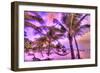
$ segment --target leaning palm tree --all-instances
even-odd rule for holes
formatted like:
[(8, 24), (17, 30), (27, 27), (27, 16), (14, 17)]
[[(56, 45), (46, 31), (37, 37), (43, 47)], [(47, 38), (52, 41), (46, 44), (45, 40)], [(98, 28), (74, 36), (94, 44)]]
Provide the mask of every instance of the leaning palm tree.
[[(29, 27), (33, 28), (35, 31), (34, 30), (35, 34), (39, 33), (37, 34), (43, 35), (43, 33), (42, 33), (40, 28), (34, 24), (29, 21), (36, 21), (41, 24), (44, 24), (44, 20), (42, 18), (37, 12), (33, 12), (25, 11), (24, 14), (24, 28)], [(36, 51), (40, 51), (41, 50), (39, 44), (38, 47), (40, 49), (35, 48), (37, 47), (34, 48), (34, 44), (35, 46), (34, 41), (32, 41), (27, 38), (26, 39), (27, 34), (25, 30), (24, 29), (24, 34), (25, 38), (24, 36), (24, 42), (25, 52), (29, 52), (29, 50), (33, 50), (33, 52)], [(36, 60), (39, 59), (35, 57), (35, 54), (33, 54), (34, 58), (33, 56), (34, 61), (36, 58)]]
[[(62, 23), (60, 22), (56, 19), (54, 19), (54, 22), (60, 25), (62, 30), (64, 30), (64, 33), (67, 32), (67, 36), (69, 40), (69, 43), (71, 51), (71, 58), (74, 59), (75, 59), (75, 57), (73, 45), (73, 38), (75, 40), (75, 44), (77, 49), (77, 55), (80, 60), (81, 57), (80, 56), (78, 44), (76, 39), (76, 35), (78, 35), (82, 32), (80, 31), (85, 32), (85, 28), (86, 29), (89, 29), (90, 27), (90, 25), (88, 24), (81, 25), (81, 23), (85, 18), (86, 17), (90, 14), (86, 14), (82, 15), (84, 14), (70, 13), (63, 13), (62, 16)], [(84, 31), (82, 31), (83, 29)]]
[[(54, 49), (56, 48), (56, 45), (54, 45), (52, 44), (53, 41), (57, 40), (63, 36), (63, 34), (59, 32), (61, 32), (60, 29), (51, 26), (49, 27), (46, 26), (45, 28), (48, 28), (48, 30), (46, 34), (45, 33), (43, 37), (39, 38), (36, 41), (39, 41), (39, 42), (42, 41), (42, 45), (46, 45), (46, 47), (44, 47), (48, 49), (47, 55), (48, 55), (49, 58), (49, 56), (51, 52), (52, 47)], [(48, 58), (48, 60), (51, 60)], [(42, 28), (42, 27), (41, 27)], [(44, 28), (44, 27), (43, 27)], [(44, 42), (44, 43), (43, 42)], [(42, 46), (41, 46), (42, 47)]]
[[(34, 41), (33, 40), (32, 45), (34, 45), (34, 47), (30, 48), (34, 51), (33, 52), (37, 50), (37, 51), (41, 53), (42, 57), (43, 55), (42, 51), (46, 48), (48, 49), (47, 56), (48, 54), (48, 58), (49, 57), (51, 49), (53, 48), (53, 49), (57, 48), (51, 43), (56, 40), (57, 40), (63, 36), (63, 33), (61, 33), (62, 31), (60, 29), (53, 26), (41, 26), (39, 27), (29, 22), (27, 22), (25, 23), (25, 27), (28, 26), (26, 27), (30, 27), (33, 28), (36, 32), (37, 30), (38, 34), (42, 35), (41, 34), (43, 35), (42, 36), (38, 38)], [(43, 33), (42, 32), (42, 29), (48, 29), (48, 32), (47, 30), (45, 34)], [(50, 60), (50, 58), (49, 58), (45, 60)], [(43, 46), (46, 45), (46, 47)], [(25, 34), (26, 36), (26, 33)], [(33, 44), (33, 42), (34, 42), (34, 43)]]

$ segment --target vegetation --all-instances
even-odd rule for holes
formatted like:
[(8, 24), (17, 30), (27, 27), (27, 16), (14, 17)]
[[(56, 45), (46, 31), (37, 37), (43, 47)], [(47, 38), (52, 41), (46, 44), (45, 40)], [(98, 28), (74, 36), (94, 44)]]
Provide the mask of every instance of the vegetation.
[[(41, 53), (42, 57), (43, 55), (43, 51), (46, 50), (47, 52), (48, 58), (44, 60), (52, 60), (49, 57), (50, 53), (51, 55), (51, 50), (55, 50), (57, 51), (53, 51), (57, 54), (61, 56), (67, 55), (68, 54), (65, 46), (58, 41), (60, 39), (64, 39), (64, 37), (68, 38), (69, 42), (70, 50), (71, 54), (71, 58), (74, 59), (76, 58), (74, 53), (73, 42), (74, 40), (77, 50), (77, 56), (79, 60), (81, 58), (80, 55), (79, 47), (77, 41), (76, 36), (79, 35), (83, 34), (83, 33), (87, 32), (87, 28), (89, 31), (90, 25), (91, 24), (87, 24), (81, 25), (81, 23), (88, 15), (89, 17), (89, 14), (85, 14), (71, 13), (61, 13), (62, 17), (61, 16), (61, 21), (59, 21), (59, 20), (55, 18), (53, 19), (53, 23), (57, 23), (55, 24), (60, 26), (60, 28), (58, 28), (54, 26), (48, 26), (43, 24), (45, 24), (45, 20), (41, 17), (42, 16), (37, 13), (39, 12), (31, 12), (34, 14), (32, 15), (27, 12), (25, 12), (25, 28), (28, 27), (32, 27), (30, 28), (34, 29), (34, 33), (37, 34), (41, 35), (40, 36), (40, 37), (35, 39), (35, 41), (31, 41), (27, 38), (25, 37), (25, 52), (28, 52), (30, 49), (34, 51), (33, 52), (37, 51)], [(41, 25), (42, 26), (38, 26), (28, 21), (30, 20), (34, 20), (40, 23)], [(24, 36), (28, 36), (27, 35), (27, 34), (24, 30)], [(52, 42), (55, 42), (56, 40), (57, 44), (53, 44)], [(60, 53), (61, 50), (64, 53)], [(44, 32), (45, 30), (45, 34)], [(68, 45), (67, 43), (66, 45)], [(38, 60), (40, 60), (39, 58)], [(84, 30), (86, 31), (83, 31)]]

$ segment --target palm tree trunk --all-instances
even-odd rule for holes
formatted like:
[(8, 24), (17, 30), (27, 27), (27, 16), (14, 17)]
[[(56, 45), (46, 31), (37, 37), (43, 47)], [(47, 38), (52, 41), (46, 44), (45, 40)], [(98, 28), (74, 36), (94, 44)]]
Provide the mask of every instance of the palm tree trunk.
[(80, 58), (80, 54), (78, 44), (76, 39), (74, 35), (75, 44), (77, 49), (77, 54), (79, 60)]
[(74, 59), (75, 59), (74, 51), (72, 42), (73, 40), (73, 39), (70, 35), (69, 33), (69, 43), (71, 51), (71, 58)]
[(48, 58), (50, 54), (50, 41), (52, 40), (49, 40), (49, 44), (48, 51)]

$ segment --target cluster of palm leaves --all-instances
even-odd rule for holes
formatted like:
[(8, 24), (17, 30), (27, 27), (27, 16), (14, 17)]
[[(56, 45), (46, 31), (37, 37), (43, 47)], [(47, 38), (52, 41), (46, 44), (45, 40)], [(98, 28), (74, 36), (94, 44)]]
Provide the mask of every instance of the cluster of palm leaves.
[[(82, 58), (80, 57), (80, 53), (76, 37), (78, 35), (80, 35), (86, 32), (87, 32), (87, 29), (89, 32), (90, 24), (87, 24), (81, 25), (81, 23), (88, 15), (89, 17), (89, 14), (85, 14), (73, 13), (61, 13), (62, 17), (61, 16), (61, 21), (60, 21), (56, 18), (53, 19), (53, 23), (60, 26), (60, 28), (54, 27), (56, 26), (52, 26), (42, 25), (45, 24), (45, 20), (41, 17), (42, 16), (37, 13), (39, 12), (31, 12), (31, 11), (29, 12), (34, 14), (32, 15), (30, 15), (27, 11), (24, 15), (26, 16), (24, 16), (25, 18), (25, 22), (24, 27), (30, 27), (35, 30), (35, 34), (39, 34), (41, 37), (35, 39), (35, 41), (32, 41), (27, 38), (23, 38), (25, 39), (24, 43), (25, 41), (25, 50), (27, 53), (30, 49), (34, 51), (33, 52), (37, 51), (41, 53), (42, 57), (43, 56), (43, 52), (44, 50), (47, 51), (48, 59), (44, 59), (46, 60), (50, 60), (49, 55), (52, 54), (51, 50), (56, 50), (55, 53), (61, 56), (64, 56), (68, 54), (66, 51), (67, 51), (65, 46), (61, 44), (61, 43), (57, 40), (62, 39), (65, 37), (69, 40), (69, 43), (71, 55), (71, 59), (75, 59), (76, 58), (75, 55), (73, 45), (73, 41), (75, 41), (75, 43), (77, 50), (77, 55), (78, 59)], [(34, 24), (29, 22), (28, 20), (34, 20), (41, 24), (41, 26), (37, 26)], [(59, 43), (58, 44), (54, 44), (51, 42), (55, 42), (55, 41)], [(28, 35), (26, 34), (28, 33), (24, 32), (24, 36)], [(59, 53), (59, 51), (62, 51), (62, 53)], [(43, 32), (44, 30), (45, 32), (45, 33)], [(68, 45), (67, 43), (66, 45)]]

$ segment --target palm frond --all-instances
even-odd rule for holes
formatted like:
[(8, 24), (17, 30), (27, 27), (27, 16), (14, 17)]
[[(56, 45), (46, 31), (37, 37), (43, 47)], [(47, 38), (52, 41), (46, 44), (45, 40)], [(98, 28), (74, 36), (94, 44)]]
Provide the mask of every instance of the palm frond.
[(63, 14), (62, 15), (62, 22), (66, 27), (67, 28), (72, 29), (76, 28), (77, 22), (78, 22), (80, 17), (82, 16), (82, 14), (76, 13), (65, 13)]
[(56, 19), (53, 19), (53, 23), (55, 23), (61, 26), (61, 30), (64, 32), (68, 30), (61, 24), (61, 22)]
[(35, 20), (42, 24), (45, 23), (45, 22), (41, 16), (37, 14), (36, 13), (36, 17), (35, 15), (31, 15), (27, 13), (25, 13), (24, 16), (25, 20)]
[(25, 27), (32, 27), (33, 29), (37, 29), (39, 27), (34, 24), (27, 21), (24, 22)]
[(62, 13), (62, 19), (61, 20), (63, 24), (66, 24), (67, 16), (67, 14), (66, 13)]
[(65, 35), (63, 34), (57, 34), (51, 38), (53, 38), (53, 42), (54, 41), (61, 38), (61, 37)]
[(42, 29), (34, 24), (26, 21), (24, 23), (24, 27), (29, 27), (33, 28), (36, 32), (37, 33), (42, 34), (40, 35), (45, 35), (42, 33)]
[(76, 32), (77, 32), (76, 35), (83, 35), (85, 33), (90, 31), (90, 25), (88, 24), (84, 25), (83, 25), (78, 28)]
[(83, 21), (81, 20), (85, 20), (83, 19), (89, 15), (90, 14), (86, 14), (82, 17), (81, 18), (77, 23), (78, 24), (79, 24)]

